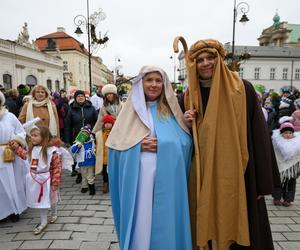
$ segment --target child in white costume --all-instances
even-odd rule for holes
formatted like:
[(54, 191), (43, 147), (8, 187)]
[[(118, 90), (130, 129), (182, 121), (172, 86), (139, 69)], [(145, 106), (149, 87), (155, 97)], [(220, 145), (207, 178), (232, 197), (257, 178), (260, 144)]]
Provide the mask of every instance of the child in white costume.
[(60, 147), (62, 143), (58, 137), (52, 138), (48, 128), (41, 126), (35, 127), (30, 131), (30, 142), (28, 152), (17, 144), (11, 144), (17, 154), (24, 159), (29, 159), (30, 171), (26, 177), (26, 198), (28, 207), (39, 209), (40, 211), (41, 222), (33, 229), (33, 233), (36, 235), (41, 233), (48, 225), (47, 217), (48, 210), (51, 206), (51, 215), (48, 223), (54, 223), (57, 219), (58, 188), (61, 180), (62, 166), (62, 157)]
[(5, 99), (3, 94), (0, 90), (0, 220), (4, 219), (9, 216), (12, 221), (15, 222), (19, 220), (19, 215), (27, 208), (26, 204), (25, 191), (25, 183), (26, 171), (25, 164), (26, 162), (19, 157), (15, 155), (11, 161), (6, 161), (4, 158), (4, 153), (7, 148), (12, 140), (16, 141), (24, 146), (26, 145), (25, 138), (25, 131), (22, 126), (18, 119), (4, 107)]
[[(293, 124), (289, 122), (293, 119), (290, 117), (282, 117), (280, 120), (281, 125), (279, 130), (274, 130), (272, 138), (277, 162), (280, 174), (282, 187), (280, 188), (275, 188), (272, 195), (274, 199), (273, 201), (274, 205), (282, 205), (287, 207), (290, 206), (292, 201), (294, 201), (296, 186), (296, 179), (300, 174), (300, 132), (295, 132)], [(280, 199), (283, 198), (283, 201)]]

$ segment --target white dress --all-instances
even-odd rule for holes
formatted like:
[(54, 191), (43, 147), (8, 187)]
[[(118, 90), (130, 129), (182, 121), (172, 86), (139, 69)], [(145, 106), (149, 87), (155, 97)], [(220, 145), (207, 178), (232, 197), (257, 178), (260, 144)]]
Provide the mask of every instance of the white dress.
[[(25, 177), (28, 170), (26, 166), (26, 161), (22, 160), (22, 159), (15, 155), (15, 160), (11, 163), (4, 163), (2, 157), (5, 146), (0, 146), (0, 213), (0, 219), (6, 218), (9, 214), (20, 214), (27, 208), (26, 204), (25, 189)], [(21, 137), (25, 140), (26, 133), (18, 119), (10, 112), (6, 112), (0, 116), (0, 144), (5, 144), (9, 141), (17, 136)]]
[(26, 190), (27, 206), (33, 208), (50, 208), (53, 202), (50, 196), (51, 195), (51, 190), (50, 169), (50, 165), (52, 158), (54, 152), (59, 152), (57, 147), (48, 147), (47, 152), (47, 162), (45, 163), (42, 157), (41, 146), (35, 146), (32, 151), (31, 158), (29, 163), (30, 167), (30, 170), (26, 177)]

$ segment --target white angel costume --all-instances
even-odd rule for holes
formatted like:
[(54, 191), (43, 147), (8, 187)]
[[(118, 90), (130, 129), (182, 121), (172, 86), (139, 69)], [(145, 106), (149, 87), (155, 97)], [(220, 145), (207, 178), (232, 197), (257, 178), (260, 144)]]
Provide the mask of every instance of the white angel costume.
[(27, 208), (26, 204), (25, 189), (25, 177), (29, 169), (26, 166), (26, 162), (16, 155), (15, 156), (15, 160), (12, 162), (3, 162), (3, 158), (2, 158), (4, 150), (7, 144), (11, 140), (16, 140), (24, 146), (26, 145), (25, 139), (26, 133), (18, 119), (11, 113), (1, 108), (0, 117), (0, 199), (1, 203), (0, 208), (0, 219), (5, 218), (11, 214), (20, 214)]
[(275, 153), (282, 183), (286, 180), (293, 179), (297, 178), (300, 174), (300, 132), (294, 132), (294, 138), (288, 139), (283, 138), (278, 129), (273, 131), (272, 139)]

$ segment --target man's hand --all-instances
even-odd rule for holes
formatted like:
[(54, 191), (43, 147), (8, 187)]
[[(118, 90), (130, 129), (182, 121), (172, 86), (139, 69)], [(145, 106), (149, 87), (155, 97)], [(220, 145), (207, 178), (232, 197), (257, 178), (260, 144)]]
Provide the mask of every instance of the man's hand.
[(144, 152), (157, 152), (157, 139), (153, 137), (146, 137), (142, 140), (141, 147), (141, 151)]
[(184, 114), (183, 118), (185, 123), (187, 127), (191, 128), (192, 127), (192, 123), (195, 118), (196, 118), (197, 114), (196, 110), (195, 109), (193, 110), (187, 110)]

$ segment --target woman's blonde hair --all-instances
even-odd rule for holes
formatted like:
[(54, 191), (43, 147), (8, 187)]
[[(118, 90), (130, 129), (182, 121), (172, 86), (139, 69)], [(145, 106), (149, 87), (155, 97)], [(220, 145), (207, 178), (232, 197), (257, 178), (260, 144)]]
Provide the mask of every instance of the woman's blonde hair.
[(159, 117), (166, 118), (170, 115), (170, 108), (167, 101), (166, 96), (165, 98), (164, 83), (163, 85), (162, 92), (160, 96), (159, 97), (157, 104), (158, 109), (158, 113)]
[(35, 98), (35, 93), (38, 89), (42, 89), (44, 90), (46, 94), (46, 98), (49, 98), (50, 94), (50, 92), (47, 87), (46, 87), (42, 85), (38, 84), (34, 86), (31, 91), (30, 94), (34, 100)]

